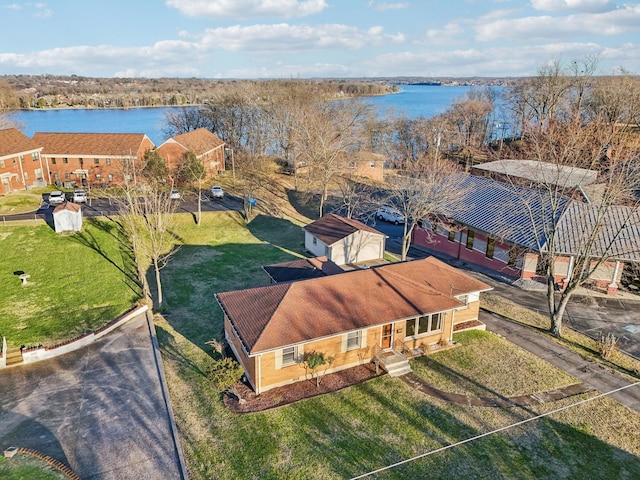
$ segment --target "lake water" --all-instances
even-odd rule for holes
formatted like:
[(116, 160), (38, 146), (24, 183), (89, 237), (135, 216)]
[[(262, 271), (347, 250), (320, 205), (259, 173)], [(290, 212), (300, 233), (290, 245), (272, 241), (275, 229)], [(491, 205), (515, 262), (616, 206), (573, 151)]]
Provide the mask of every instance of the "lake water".
[[(161, 145), (165, 138), (166, 117), (175, 107), (158, 107), (156, 108), (107, 109), (75, 109), (18, 111), (9, 114), (9, 120), (17, 124), (19, 129), (27, 136), (32, 137), (35, 132), (144, 133), (157, 145)], [(371, 97), (365, 100), (382, 112), (390, 109), (397, 114), (403, 114), (412, 119), (420, 116), (429, 117), (444, 112), (451, 104), (453, 100), (462, 96), (474, 88), (467, 86), (451, 86), (403, 85), (400, 93), (376, 97)]]

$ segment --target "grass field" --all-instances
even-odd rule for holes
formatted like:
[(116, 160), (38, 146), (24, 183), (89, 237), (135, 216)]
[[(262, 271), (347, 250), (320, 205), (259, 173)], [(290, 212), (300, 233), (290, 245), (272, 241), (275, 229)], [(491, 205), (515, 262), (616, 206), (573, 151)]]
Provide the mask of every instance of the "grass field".
[[(174, 411), (192, 479), (279, 478), (347, 478), (522, 420), (569, 403), (574, 399), (523, 409), (499, 409), (448, 404), (418, 393), (400, 381), (384, 376), (361, 385), (266, 412), (243, 415), (232, 414), (222, 404), (222, 394), (206, 376), (214, 361), (207, 340), (222, 340), (222, 314), (213, 297), (216, 292), (267, 284), (268, 280), (260, 266), (294, 258), (302, 253), (304, 236), (298, 225), (285, 220), (260, 216), (246, 228), (235, 213), (207, 213), (200, 229), (184, 219), (179, 230), (185, 244), (163, 272), (167, 307), (157, 326)], [(640, 416), (606, 398), (408, 464), (380, 475), (375, 478), (608, 478), (640, 476)], [(414, 361), (416, 372), (437, 387), (481, 396), (535, 393), (577, 382), (543, 361), (488, 333), (474, 333), (459, 336), (462, 347)]]
[[(73, 235), (58, 235), (48, 225), (0, 227), (0, 244), (2, 248), (0, 259), (0, 289), (3, 298), (0, 304), (0, 336), (5, 336), (9, 346), (52, 344), (75, 337), (84, 331), (99, 328), (131, 307), (139, 296), (139, 291), (131, 276), (131, 264), (128, 253), (119, 240), (113, 224), (106, 222), (93, 223), (85, 220), (83, 231)], [(22, 285), (18, 275), (21, 271), (30, 275), (26, 285)]]

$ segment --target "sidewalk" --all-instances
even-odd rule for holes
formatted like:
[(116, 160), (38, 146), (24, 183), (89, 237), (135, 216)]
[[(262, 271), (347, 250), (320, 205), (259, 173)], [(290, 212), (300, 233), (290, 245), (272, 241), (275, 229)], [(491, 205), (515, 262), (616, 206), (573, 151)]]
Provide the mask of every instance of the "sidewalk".
[[(480, 320), (487, 325), (487, 330), (503, 336), (510, 341), (575, 377), (594, 389), (604, 393), (633, 383), (621, 375), (595, 362), (583, 359), (580, 355), (527, 327), (508, 320), (493, 314), (481, 311)], [(640, 383), (634, 387), (612, 394), (610, 397), (640, 414)]]

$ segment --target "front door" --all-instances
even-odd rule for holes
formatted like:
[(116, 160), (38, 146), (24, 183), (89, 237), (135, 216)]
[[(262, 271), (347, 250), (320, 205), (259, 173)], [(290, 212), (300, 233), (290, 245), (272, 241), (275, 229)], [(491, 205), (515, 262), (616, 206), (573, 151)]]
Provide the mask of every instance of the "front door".
[(392, 343), (393, 329), (393, 324), (387, 324), (382, 327), (381, 347), (383, 350), (391, 348)]

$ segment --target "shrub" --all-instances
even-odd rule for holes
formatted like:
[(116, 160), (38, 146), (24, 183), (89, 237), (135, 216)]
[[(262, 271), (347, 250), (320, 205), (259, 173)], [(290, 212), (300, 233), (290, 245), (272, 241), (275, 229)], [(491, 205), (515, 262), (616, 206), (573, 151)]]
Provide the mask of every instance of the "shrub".
[(220, 360), (213, 362), (206, 372), (207, 376), (218, 389), (222, 391), (227, 390), (238, 382), (244, 373), (244, 370), (242, 366), (232, 358), (227, 357)]
[(597, 342), (597, 346), (598, 352), (603, 359), (608, 360), (611, 356), (615, 350), (617, 345), (617, 337), (616, 337), (610, 333), (609, 332), (606, 336), (602, 334), (600, 338)]

